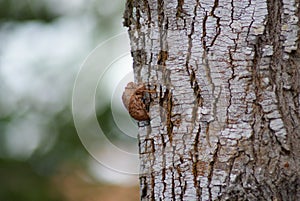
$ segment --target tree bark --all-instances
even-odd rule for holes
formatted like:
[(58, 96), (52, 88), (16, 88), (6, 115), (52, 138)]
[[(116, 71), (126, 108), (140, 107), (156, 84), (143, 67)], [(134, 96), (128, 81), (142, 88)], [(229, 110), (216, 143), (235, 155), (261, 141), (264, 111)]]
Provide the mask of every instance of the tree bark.
[(141, 200), (287, 200), (295, 201), (300, 199), (300, 95), (300, 82), (299, 15), (299, 0), (233, 0), (229, 1), (207, 0), (127, 0), (124, 16), (124, 25), (128, 27), (131, 44), (135, 81), (156, 89), (157, 97), (150, 93), (151, 99), (149, 112), (151, 120), (149, 125), (139, 128), (140, 166), (140, 192)]

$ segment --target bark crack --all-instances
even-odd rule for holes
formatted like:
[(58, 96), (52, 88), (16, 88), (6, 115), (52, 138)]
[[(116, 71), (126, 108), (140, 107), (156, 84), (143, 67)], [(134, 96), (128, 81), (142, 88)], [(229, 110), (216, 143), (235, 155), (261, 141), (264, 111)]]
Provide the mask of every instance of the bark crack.
[(163, 150), (163, 159), (162, 163), (163, 161), (162, 168), (163, 166), (162, 171), (162, 178), (163, 188), (161, 197), (164, 198), (161, 200), (165, 200), (165, 194), (167, 186), (166, 179), (166, 167), (165, 169), (166, 165), (166, 160), (165, 153)]
[(152, 201), (156, 200), (155, 199), (155, 176), (153, 170), (151, 173), (151, 196), (150, 196)]
[(221, 147), (221, 145), (219, 141), (216, 144), (216, 145), (212, 158), (211, 162), (209, 164), (209, 170), (208, 175), (207, 179), (208, 177), (208, 182), (207, 186), (209, 195), (209, 200), (213, 200), (212, 197), (212, 188), (211, 184), (214, 172), (214, 166), (215, 164), (218, 160), (218, 153)]
[(201, 126), (200, 124), (197, 132), (195, 136), (194, 143), (194, 152), (191, 153), (191, 157), (193, 162), (193, 173), (194, 179), (193, 177), (194, 185), (194, 186), (196, 190), (197, 197), (201, 198), (201, 190), (198, 181), (199, 172), (198, 171), (198, 163), (199, 157), (198, 152), (199, 138), (201, 131)]
[(202, 43), (202, 47), (204, 51), (205, 53), (207, 49), (206, 41), (205, 37), (206, 39), (206, 25), (208, 17), (208, 16), (206, 11), (204, 17), (203, 15), (202, 30), (202, 34), (201, 39)]
[(195, 70), (191, 69), (190, 76), (190, 84), (193, 89), (195, 98), (196, 100), (195, 99), (195, 104), (196, 110), (198, 106), (202, 107), (203, 105), (203, 97), (201, 95), (201, 89), (196, 78)]
[(193, 45), (192, 40), (192, 36), (194, 33), (196, 17), (197, 17), (197, 9), (199, 1), (200, 0), (197, 0), (197, 3), (195, 7), (194, 8), (194, 15), (192, 19), (191, 26), (190, 34), (188, 34), (188, 48), (186, 58), (186, 70), (189, 76), (191, 75), (189, 74), (191, 74), (189, 70), (190, 66), (189, 63), (191, 56), (192, 47)]
[[(229, 103), (226, 110), (226, 122), (227, 124), (231, 123), (235, 123), (233, 122), (231, 122), (230, 119), (229, 110), (232, 104), (232, 92), (231, 81), (235, 78), (235, 74), (233, 62), (233, 58), (231, 50), (229, 50), (229, 62), (228, 62), (231, 69), (231, 75), (227, 82), (228, 84), (229, 96), (230, 96), (228, 100), (229, 102)], [(234, 52), (236, 50), (237, 44), (235, 44), (235, 48)]]
[(221, 33), (220, 17), (218, 17), (215, 13), (215, 11), (219, 4), (219, 0), (215, 0), (214, 3), (214, 5), (212, 9), (211, 14), (213, 17), (217, 19), (216, 22), (216, 34), (213, 38), (211, 44), (210, 43), (209, 47), (212, 47), (214, 44), (216, 40)]
[(148, 23), (146, 24), (148, 24), (148, 28), (152, 27), (151, 26), (151, 10), (150, 6), (148, 2), (148, 0), (143, 0), (144, 4), (145, 11), (146, 9)]
[(177, 9), (176, 15), (177, 19), (178, 17), (182, 19), (183, 19), (186, 14), (187, 16), (187, 12), (183, 9), (184, 1), (185, 0), (177, 0), (177, 5), (176, 9)]
[[(160, 110), (160, 115), (162, 120), (165, 120), (167, 129), (167, 133), (169, 140), (170, 143), (172, 143), (173, 133), (173, 128), (174, 126), (172, 120), (172, 110), (173, 106), (172, 93), (168, 88), (166, 88), (163, 95), (162, 87), (160, 85), (159, 105), (160, 103), (161, 108), (164, 108), (164, 110)], [(162, 137), (163, 146), (166, 147), (166, 142), (163, 135), (161, 135)]]

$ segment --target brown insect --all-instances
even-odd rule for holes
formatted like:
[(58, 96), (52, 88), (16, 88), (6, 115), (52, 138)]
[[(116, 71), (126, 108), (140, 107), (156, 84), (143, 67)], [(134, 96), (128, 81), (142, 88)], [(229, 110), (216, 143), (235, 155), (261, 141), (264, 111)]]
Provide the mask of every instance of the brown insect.
[(122, 96), (122, 100), (124, 105), (128, 111), (131, 116), (135, 119), (139, 121), (149, 121), (150, 119), (148, 111), (147, 111), (145, 103), (143, 101), (144, 93), (150, 91), (146, 89), (146, 88), (144, 84), (138, 84), (131, 82), (129, 82), (125, 88), (125, 89)]

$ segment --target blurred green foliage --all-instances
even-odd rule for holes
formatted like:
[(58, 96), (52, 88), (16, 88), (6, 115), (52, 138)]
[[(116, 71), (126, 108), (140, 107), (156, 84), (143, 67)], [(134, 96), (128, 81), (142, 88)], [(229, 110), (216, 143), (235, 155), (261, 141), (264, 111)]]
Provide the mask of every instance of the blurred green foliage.
[[(28, 158), (18, 158), (8, 154), (5, 134), (8, 124), (17, 117), (21, 118), (31, 112), (30, 107), (22, 111), (17, 109), (27, 106), (25, 105), (31, 100), (18, 100), (15, 111), (10, 113), (1, 114), (7, 106), (0, 101), (0, 201), (58, 201), (64, 199), (51, 184), (51, 179), (56, 173), (60, 167), (66, 164), (75, 164), (78, 166), (85, 167), (88, 154), (77, 135), (73, 122), (71, 110), (71, 92), (72, 88), (70, 88), (67, 99), (70, 99), (69, 103), (65, 105), (56, 113), (49, 115), (49, 122), (45, 123), (50, 135), (47, 139), (53, 139), (54, 143), (45, 151), (44, 147), (48, 145), (49, 141), (43, 141)], [(16, 23), (18, 25), (33, 21), (40, 21), (50, 25), (56, 20), (67, 15), (78, 15), (83, 14), (91, 16), (96, 20), (94, 39), (99, 40), (106, 34), (112, 33), (117, 25), (112, 21), (121, 20), (123, 1), (113, 2), (109, 2), (115, 6), (109, 14), (100, 12), (101, 4), (105, 1), (88, 1), (76, 10), (63, 11), (58, 4), (61, 1), (54, 1), (40, 0), (0, 0), (0, 31), (4, 24)], [(104, 113), (98, 116), (109, 126), (105, 128), (112, 131), (111, 139), (116, 138), (112, 133), (119, 132), (110, 121), (111, 117), (108, 106)], [(0, 93), (3, 98), (7, 95), (3, 94), (8, 91), (5, 85), (0, 85)], [(49, 114), (44, 114), (40, 111), (41, 115), (47, 116)], [(5, 47), (1, 47), (3, 52)], [(1, 53), (0, 55), (0, 65), (1, 63)], [(56, 131), (51, 134), (51, 130)], [(67, 0), (63, 3), (68, 4)], [(66, 71), (69, 69), (61, 69)]]
[(34, 20), (38, 20), (42, 21), (49, 22), (58, 17), (58, 14), (54, 13), (52, 10), (48, 9), (47, 5), (41, 1), (23, 0), (25, 1), (13, 0), (0, 0), (0, 18), (2, 22), (5, 21), (11, 21), (11, 20), (23, 22), (22, 21)]
[(52, 187), (49, 181), (48, 177), (38, 174), (34, 169), (31, 164), (27, 162), (23, 162), (12, 160), (6, 160), (0, 159), (0, 176), (1, 180), (0, 185), (0, 200), (11, 201), (18, 201), (22, 200), (27, 201), (59, 201), (63, 199)]

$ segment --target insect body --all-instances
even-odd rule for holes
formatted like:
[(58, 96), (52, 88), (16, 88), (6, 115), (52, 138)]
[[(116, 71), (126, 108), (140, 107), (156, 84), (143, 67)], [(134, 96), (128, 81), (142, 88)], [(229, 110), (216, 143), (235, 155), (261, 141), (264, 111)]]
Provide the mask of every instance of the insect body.
[(149, 90), (146, 90), (145, 84), (136, 84), (132, 82), (129, 82), (125, 88), (125, 91), (123, 92), (122, 99), (123, 103), (131, 116), (135, 119), (139, 121), (146, 121), (150, 120), (149, 114), (143, 101), (144, 93)]

